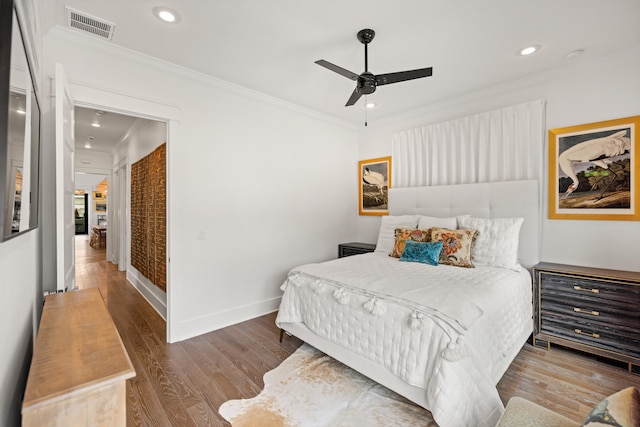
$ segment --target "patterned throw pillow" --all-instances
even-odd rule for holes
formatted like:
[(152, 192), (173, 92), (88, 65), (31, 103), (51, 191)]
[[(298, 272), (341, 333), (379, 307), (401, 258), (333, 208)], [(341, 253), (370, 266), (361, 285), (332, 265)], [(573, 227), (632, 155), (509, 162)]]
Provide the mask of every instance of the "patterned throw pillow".
[(410, 240), (405, 241), (405, 248), (399, 260), (402, 261), (423, 263), (435, 266), (438, 266), (439, 255), (442, 249), (443, 242), (418, 242)]
[(388, 256), (399, 258), (402, 254), (405, 248), (405, 242), (409, 240), (420, 242), (425, 242), (429, 241), (430, 232), (429, 230), (425, 230), (402, 228), (395, 228), (395, 240), (394, 245), (391, 252)]
[(443, 242), (443, 247), (440, 254), (439, 263), (449, 265), (469, 268), (473, 268), (472, 257), (473, 247), (478, 234), (476, 230), (472, 229), (462, 229), (454, 230), (439, 228), (432, 228), (430, 241), (435, 242), (439, 241)]
[(636, 427), (640, 425), (640, 391), (634, 387), (629, 387), (615, 393), (598, 403), (584, 421), (583, 427), (609, 426), (626, 427)]

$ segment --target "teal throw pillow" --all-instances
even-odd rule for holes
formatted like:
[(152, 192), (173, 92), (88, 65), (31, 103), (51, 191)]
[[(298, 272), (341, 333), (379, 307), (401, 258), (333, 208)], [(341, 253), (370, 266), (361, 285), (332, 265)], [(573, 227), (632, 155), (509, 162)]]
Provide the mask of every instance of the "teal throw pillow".
[(443, 241), (433, 242), (418, 242), (407, 239), (405, 248), (399, 260), (407, 262), (417, 262), (437, 266), (438, 264), (439, 256), (443, 246)]

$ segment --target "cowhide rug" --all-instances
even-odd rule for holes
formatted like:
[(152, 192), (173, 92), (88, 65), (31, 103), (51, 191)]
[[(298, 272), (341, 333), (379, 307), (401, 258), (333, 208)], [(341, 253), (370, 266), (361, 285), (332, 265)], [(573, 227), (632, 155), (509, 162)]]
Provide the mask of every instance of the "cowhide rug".
[(265, 387), (259, 395), (252, 399), (230, 400), (221, 405), (219, 412), (233, 427), (266, 426), (272, 427), (379, 426), (417, 426), (438, 427), (428, 411), (414, 404), (310, 346), (303, 344), (299, 349), (275, 369), (265, 374), (264, 379)]

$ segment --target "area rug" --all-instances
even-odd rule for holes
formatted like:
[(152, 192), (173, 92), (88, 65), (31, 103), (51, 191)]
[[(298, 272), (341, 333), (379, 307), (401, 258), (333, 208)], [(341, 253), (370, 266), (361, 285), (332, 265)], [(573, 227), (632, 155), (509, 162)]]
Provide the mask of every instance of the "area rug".
[(227, 401), (220, 406), (219, 413), (235, 427), (263, 426), (278, 427), (377, 426), (437, 426), (429, 412), (308, 345), (303, 344), (300, 348), (275, 369), (265, 374), (264, 378), (265, 388), (256, 398)]

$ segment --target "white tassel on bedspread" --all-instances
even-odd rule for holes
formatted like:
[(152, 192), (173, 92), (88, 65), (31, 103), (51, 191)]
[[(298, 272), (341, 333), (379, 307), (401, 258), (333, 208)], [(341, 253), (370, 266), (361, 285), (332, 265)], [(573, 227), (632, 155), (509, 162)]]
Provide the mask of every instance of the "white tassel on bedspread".
[(445, 360), (453, 362), (458, 361), (465, 357), (469, 356), (469, 351), (464, 343), (462, 335), (454, 342), (450, 342), (446, 348), (442, 352), (442, 356)]
[(314, 293), (318, 293), (322, 290), (323, 286), (323, 283), (319, 280), (315, 280), (309, 284), (310, 289), (314, 291)]
[(386, 306), (383, 301), (380, 300), (374, 296), (363, 304), (363, 308), (367, 311), (376, 316), (384, 314), (386, 311)]
[(346, 288), (342, 287), (337, 289), (333, 292), (333, 296), (334, 298), (339, 304), (344, 305), (348, 304), (350, 302), (350, 298), (348, 292), (344, 289)]
[(426, 326), (429, 321), (427, 317), (422, 313), (417, 311), (413, 311), (409, 318), (409, 327), (413, 330), (422, 330)]
[(285, 291), (289, 284), (293, 284), (294, 286), (299, 287), (306, 283), (305, 279), (299, 274), (289, 274), (289, 275), (280, 288), (283, 291)]

